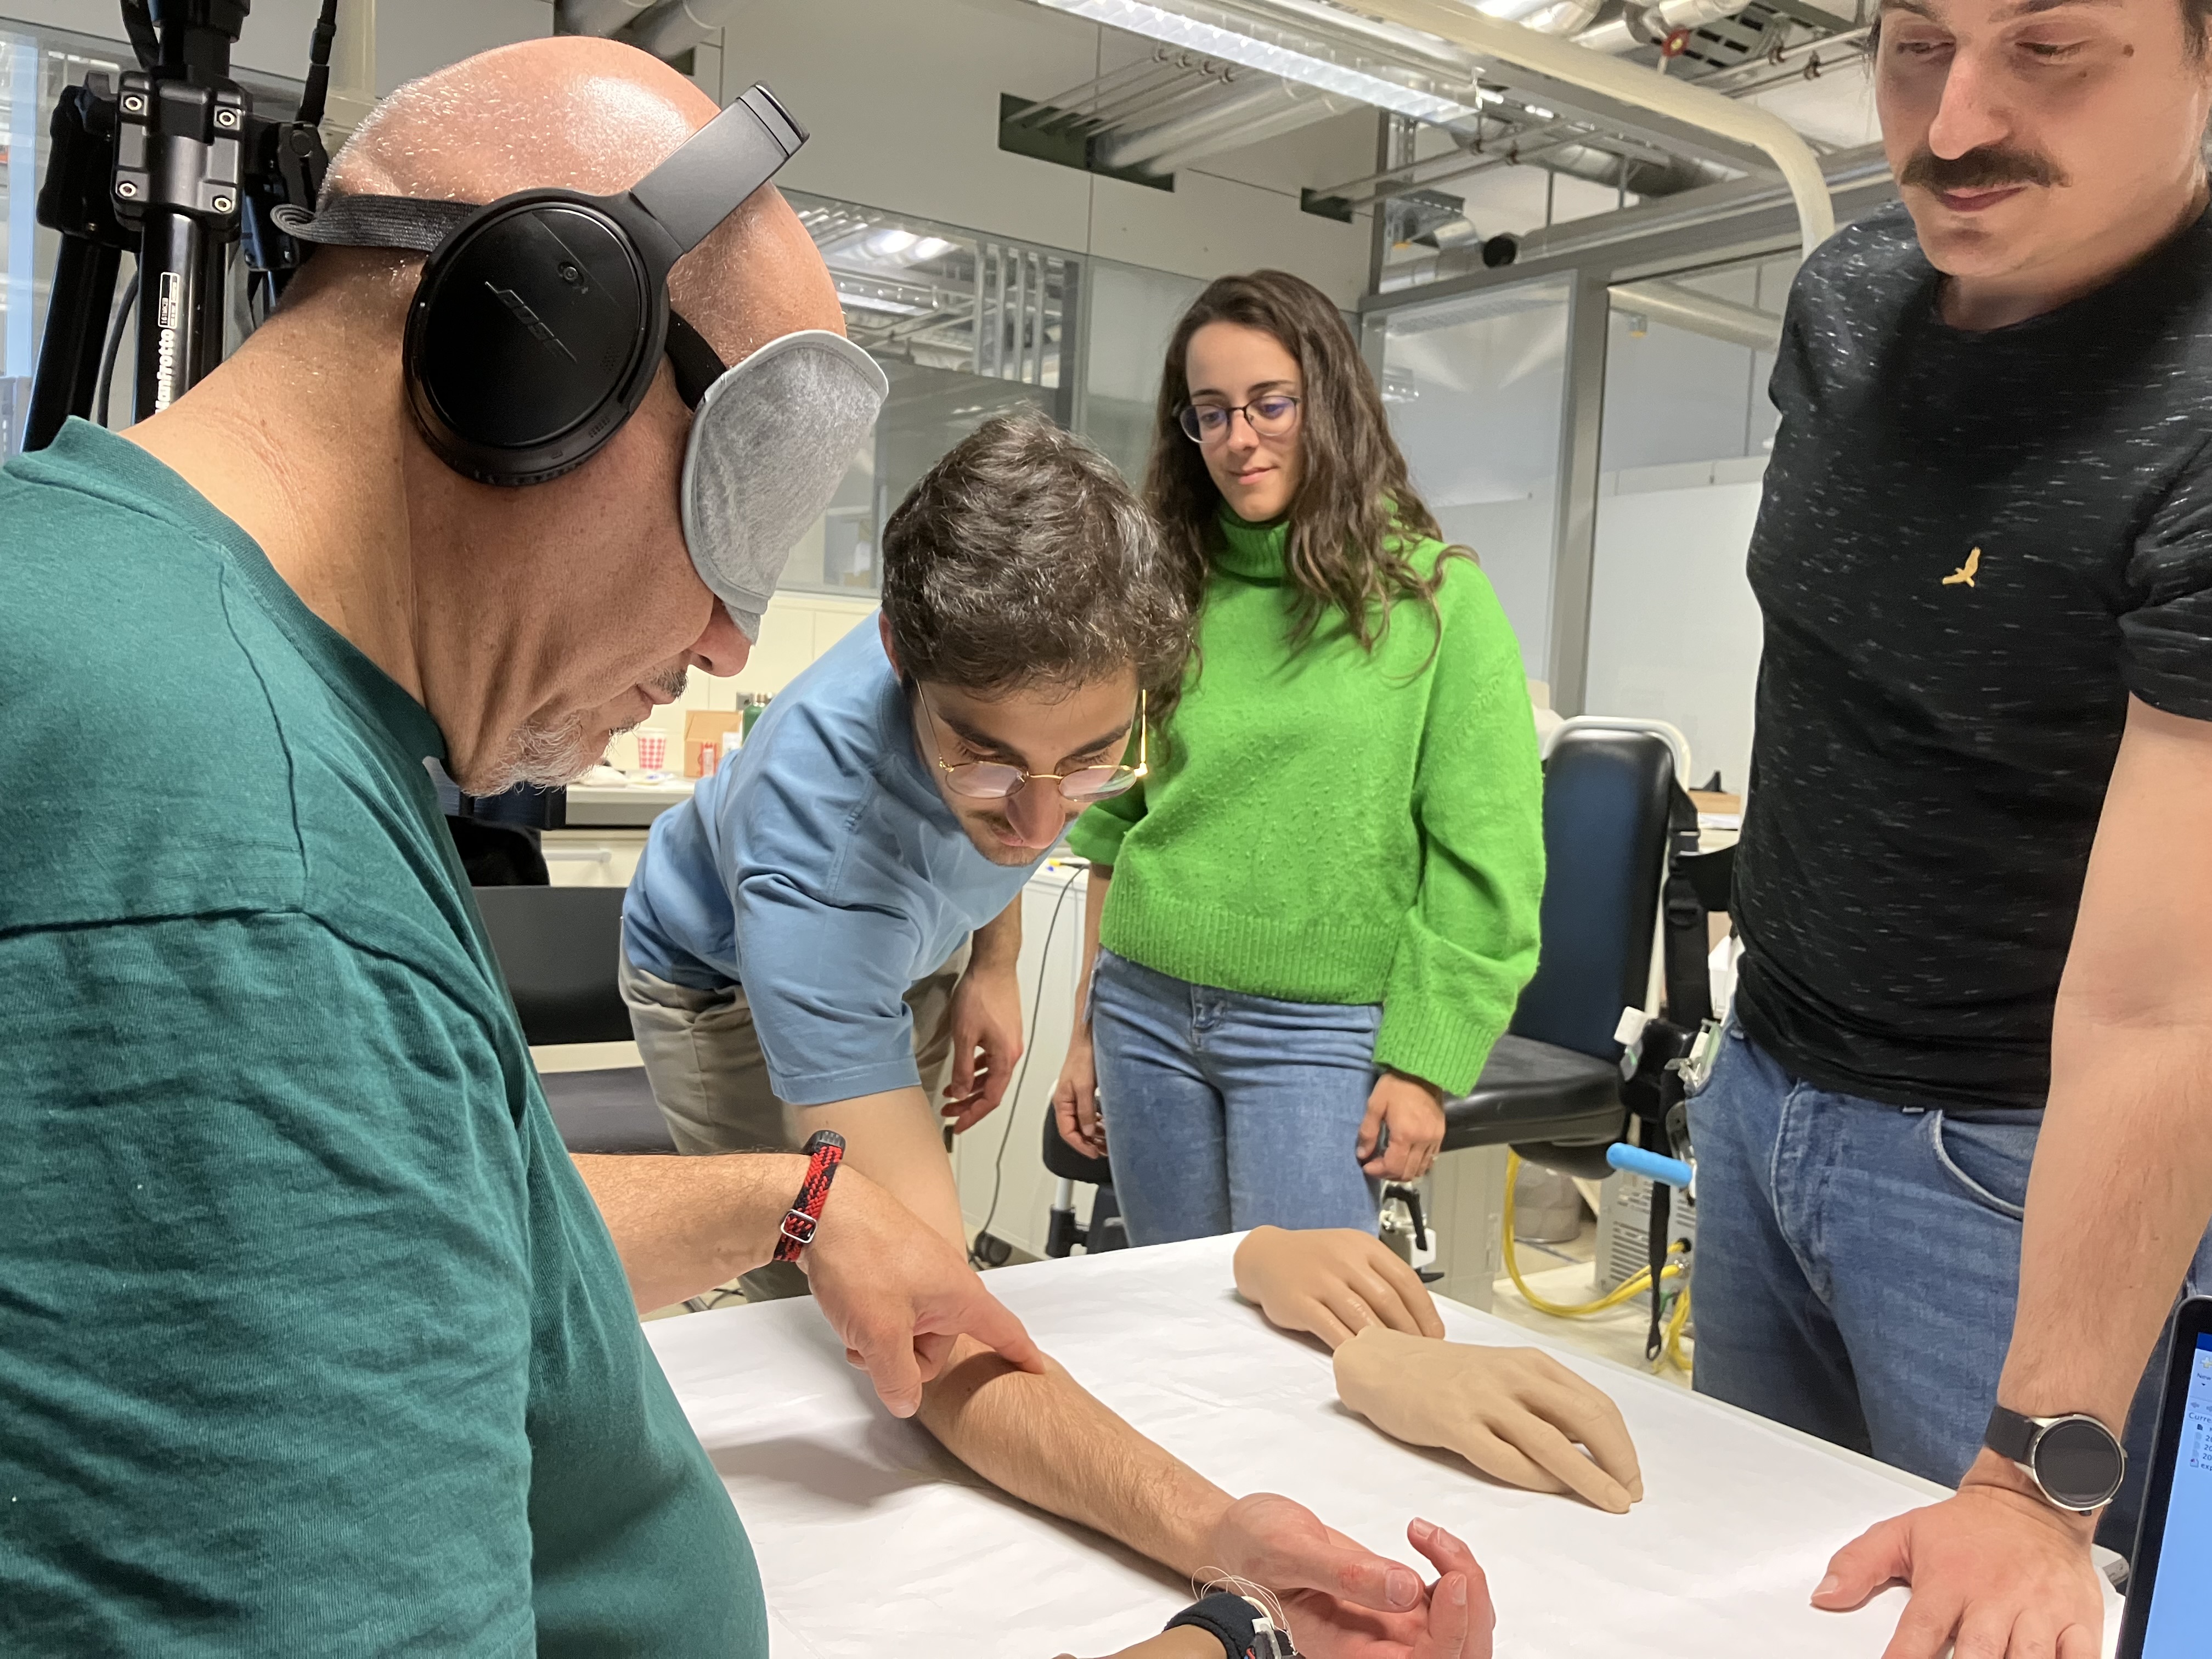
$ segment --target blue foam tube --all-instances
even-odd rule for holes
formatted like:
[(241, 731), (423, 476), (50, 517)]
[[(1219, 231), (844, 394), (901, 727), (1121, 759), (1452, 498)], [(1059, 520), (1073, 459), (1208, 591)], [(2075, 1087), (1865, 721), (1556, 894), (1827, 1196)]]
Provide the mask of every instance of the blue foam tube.
[(1688, 1163), (1647, 1151), (1626, 1143), (1616, 1143), (1608, 1148), (1606, 1158), (1612, 1168), (1638, 1175), (1677, 1188), (1687, 1188), (1692, 1182), (1693, 1170)]

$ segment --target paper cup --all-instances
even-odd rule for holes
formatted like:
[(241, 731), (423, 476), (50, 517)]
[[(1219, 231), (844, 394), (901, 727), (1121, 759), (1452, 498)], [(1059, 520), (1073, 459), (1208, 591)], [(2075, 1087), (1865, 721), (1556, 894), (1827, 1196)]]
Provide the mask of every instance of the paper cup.
[(647, 772), (665, 771), (667, 757), (667, 738), (664, 732), (641, 727), (636, 733), (637, 758), (640, 769)]

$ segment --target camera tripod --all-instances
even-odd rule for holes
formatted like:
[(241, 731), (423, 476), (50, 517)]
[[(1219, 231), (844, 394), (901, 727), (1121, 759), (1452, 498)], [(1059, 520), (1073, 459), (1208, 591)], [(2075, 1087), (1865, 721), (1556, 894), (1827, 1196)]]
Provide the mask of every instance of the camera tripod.
[[(254, 113), (249, 95), (230, 77), (230, 54), (250, 11), (250, 0), (122, 0), (123, 22), (139, 63), (114, 85), (102, 74), (64, 90), (50, 121), (52, 155), (37, 205), (38, 221), (62, 237), (26, 428), (25, 448), (44, 448), (70, 416), (90, 416), (103, 403), (126, 319), (137, 312), (133, 414), (142, 419), (167, 407), (221, 361), (231, 248), (243, 239), (250, 284), (271, 303), (309, 251), (275, 227), (270, 212), (285, 203), (312, 209), (329, 163), (318, 127), (325, 107), (337, 0), (325, 0), (313, 35), (305, 92), (295, 118), (277, 121)], [(134, 253), (137, 268), (119, 311), (113, 301), (124, 252)]]

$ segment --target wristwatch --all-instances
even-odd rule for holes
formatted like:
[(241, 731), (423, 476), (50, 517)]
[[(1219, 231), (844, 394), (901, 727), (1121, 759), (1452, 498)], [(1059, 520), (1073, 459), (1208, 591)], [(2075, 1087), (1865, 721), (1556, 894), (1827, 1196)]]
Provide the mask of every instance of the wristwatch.
[(2025, 1416), (1999, 1405), (1994, 1407), (1984, 1435), (1984, 1446), (2027, 1472), (2045, 1499), (2060, 1510), (2086, 1514), (2108, 1504), (2121, 1486), (2127, 1462), (2120, 1441), (2099, 1419), (2081, 1413), (2045, 1418)]

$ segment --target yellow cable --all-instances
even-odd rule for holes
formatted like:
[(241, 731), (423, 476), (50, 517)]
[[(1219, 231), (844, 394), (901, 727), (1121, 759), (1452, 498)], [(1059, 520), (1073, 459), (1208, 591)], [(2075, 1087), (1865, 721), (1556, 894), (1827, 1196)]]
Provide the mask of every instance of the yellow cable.
[[(1536, 1295), (1527, 1284), (1519, 1266), (1514, 1233), (1514, 1193), (1522, 1159), (1510, 1148), (1503, 1224), (1504, 1260), (1513, 1285), (1534, 1310), (1553, 1316), (1577, 1317), (1607, 1311), (1649, 1291), (1650, 1285), (1650, 1268), (1645, 1267), (1607, 1294), (1588, 1303), (1577, 1304), (1554, 1304)], [(1670, 1265), (1663, 1271), (1662, 1282), (1680, 1277), (1682, 1268)]]
[(1691, 1363), (1682, 1356), (1680, 1342), (1689, 1314), (1692, 1291), (1687, 1285), (1679, 1293), (1667, 1324), (1663, 1358), (1686, 1374), (1692, 1370)]

